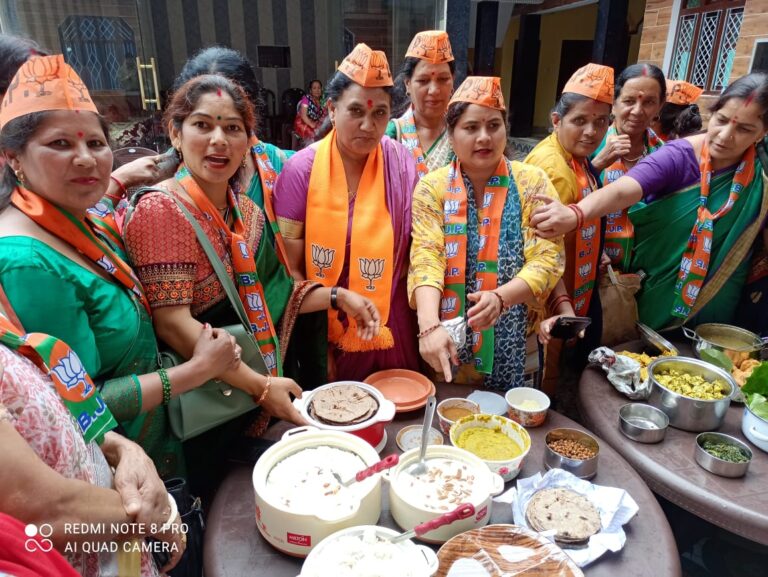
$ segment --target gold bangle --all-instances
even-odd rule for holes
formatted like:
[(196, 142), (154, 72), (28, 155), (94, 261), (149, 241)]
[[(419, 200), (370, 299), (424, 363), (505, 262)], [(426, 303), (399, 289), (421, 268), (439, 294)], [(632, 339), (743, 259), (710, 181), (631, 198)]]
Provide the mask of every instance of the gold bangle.
[(270, 390), (271, 385), (272, 381), (272, 375), (268, 373), (267, 378), (266, 384), (264, 390), (255, 404), (261, 405), (266, 398)]

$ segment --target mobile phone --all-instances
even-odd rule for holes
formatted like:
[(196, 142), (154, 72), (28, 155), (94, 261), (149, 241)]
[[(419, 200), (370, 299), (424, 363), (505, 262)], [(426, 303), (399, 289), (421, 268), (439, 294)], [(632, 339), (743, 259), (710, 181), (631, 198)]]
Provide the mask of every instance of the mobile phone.
[(550, 331), (551, 337), (566, 340), (577, 337), (580, 332), (588, 327), (591, 323), (591, 317), (559, 317)]

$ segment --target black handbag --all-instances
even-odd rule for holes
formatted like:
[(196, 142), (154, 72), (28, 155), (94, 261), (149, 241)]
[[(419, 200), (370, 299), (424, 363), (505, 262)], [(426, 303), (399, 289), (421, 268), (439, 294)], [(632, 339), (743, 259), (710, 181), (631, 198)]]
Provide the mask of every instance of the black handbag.
[(165, 481), (165, 485), (168, 492), (176, 501), (181, 519), (181, 523), (187, 527), (187, 544), (186, 549), (177, 565), (167, 574), (171, 577), (203, 577), (203, 536), (205, 527), (200, 498), (195, 498), (190, 495), (186, 481), (181, 478), (172, 478)]

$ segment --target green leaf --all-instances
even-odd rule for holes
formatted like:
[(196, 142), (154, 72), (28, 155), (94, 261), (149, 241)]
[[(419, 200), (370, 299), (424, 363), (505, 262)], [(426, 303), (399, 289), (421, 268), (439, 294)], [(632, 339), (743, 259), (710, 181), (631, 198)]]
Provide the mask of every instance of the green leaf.
[(703, 349), (699, 353), (701, 360), (708, 362), (718, 367), (723, 369), (729, 373), (733, 370), (733, 361), (723, 352), (716, 349)]
[(758, 393), (753, 393), (749, 402), (749, 407), (755, 415), (763, 419), (768, 420), (768, 399), (764, 396)]
[(747, 379), (741, 391), (747, 396), (748, 400), (750, 395), (756, 393), (768, 398), (768, 362), (764, 361), (754, 368), (751, 374)]

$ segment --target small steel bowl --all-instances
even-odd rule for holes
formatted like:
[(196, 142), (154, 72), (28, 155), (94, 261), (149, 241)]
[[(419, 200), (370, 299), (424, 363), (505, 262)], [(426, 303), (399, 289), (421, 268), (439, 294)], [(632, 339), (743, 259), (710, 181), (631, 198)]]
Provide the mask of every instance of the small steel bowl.
[(669, 419), (665, 413), (657, 408), (643, 403), (630, 403), (622, 406), (619, 411), (619, 425), (621, 432), (632, 440), (643, 443), (658, 443), (664, 439), (669, 423)]
[[(753, 457), (753, 454), (750, 448), (740, 440), (725, 434), (714, 432), (704, 432), (696, 436), (695, 458), (696, 462), (705, 469), (710, 472), (720, 476), (733, 478), (745, 475)], [(709, 440), (736, 446), (747, 456), (748, 460), (743, 463), (736, 463), (718, 458), (705, 451), (702, 445), (706, 440)]]
[[(546, 435), (545, 442), (544, 464), (547, 470), (554, 468), (559, 468), (565, 470), (582, 479), (591, 479), (596, 475), (598, 466), (599, 445), (596, 439), (590, 435), (580, 430), (565, 428), (551, 429)], [(580, 460), (563, 456), (549, 447), (550, 442), (560, 439), (571, 439), (595, 451), (595, 456), (589, 459)]]

